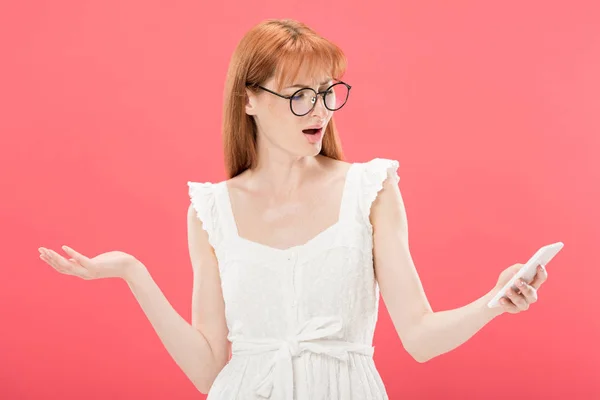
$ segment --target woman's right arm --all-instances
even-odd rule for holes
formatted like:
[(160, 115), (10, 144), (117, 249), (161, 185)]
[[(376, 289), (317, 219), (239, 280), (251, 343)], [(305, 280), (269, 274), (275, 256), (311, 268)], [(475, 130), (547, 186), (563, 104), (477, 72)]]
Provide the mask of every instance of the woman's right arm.
[(40, 258), (62, 274), (78, 276), (83, 279), (120, 278), (126, 281), (134, 295), (169, 354), (199, 391), (206, 394), (218, 374), (227, 363), (229, 356), (229, 348), (223, 296), (221, 290), (219, 271), (217, 260), (201, 222), (191, 204), (187, 213), (188, 239), (189, 251), (193, 268), (192, 323), (190, 324), (176, 312), (152, 278), (147, 268), (132, 255), (119, 251), (111, 251), (89, 258), (67, 246), (61, 248), (72, 258), (67, 259), (53, 250), (39, 247)]
[(229, 359), (229, 343), (227, 339), (227, 328), (225, 318), (225, 310), (216, 256), (208, 241), (208, 236), (191, 204), (187, 213), (188, 245), (193, 271), (192, 316), (191, 325), (175, 311), (153, 279), (146, 268), (139, 268), (128, 275), (126, 280), (131, 290), (169, 354), (202, 394), (206, 394), (217, 376)]

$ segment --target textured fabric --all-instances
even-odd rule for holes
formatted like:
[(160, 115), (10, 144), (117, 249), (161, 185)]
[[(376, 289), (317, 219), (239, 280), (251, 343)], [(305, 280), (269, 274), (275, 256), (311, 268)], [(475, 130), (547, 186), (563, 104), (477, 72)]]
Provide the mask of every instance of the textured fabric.
[(242, 238), (238, 234), (225, 181), (214, 183), (188, 182), (190, 199), (215, 251), (218, 261), (230, 340), (232, 344), (232, 357), (216, 378), (208, 394), (208, 400), (259, 399), (284, 400), (348, 400), (387, 399), (386, 389), (374, 364), (372, 341), (378, 313), (379, 290), (375, 279), (373, 265), (373, 229), (369, 220), (371, 206), (387, 177), (398, 181), (398, 161), (377, 158), (367, 162), (351, 164), (346, 176), (338, 221), (304, 244), (284, 249), (277, 249)]

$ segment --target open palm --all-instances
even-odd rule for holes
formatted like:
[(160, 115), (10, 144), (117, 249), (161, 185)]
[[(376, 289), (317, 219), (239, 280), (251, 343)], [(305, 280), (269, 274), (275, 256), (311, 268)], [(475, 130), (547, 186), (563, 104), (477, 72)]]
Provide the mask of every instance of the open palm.
[(41, 247), (38, 249), (40, 253), (40, 258), (62, 274), (73, 275), (86, 280), (106, 278), (125, 278), (126, 275), (137, 266), (142, 264), (134, 256), (120, 251), (111, 251), (89, 258), (66, 246), (61, 247), (70, 258), (66, 258), (52, 250)]

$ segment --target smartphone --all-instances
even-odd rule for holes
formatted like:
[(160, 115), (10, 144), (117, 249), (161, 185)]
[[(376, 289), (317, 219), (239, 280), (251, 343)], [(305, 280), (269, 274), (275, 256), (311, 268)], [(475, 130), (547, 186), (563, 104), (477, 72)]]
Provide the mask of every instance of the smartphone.
[(505, 296), (507, 291), (511, 287), (516, 290), (517, 288), (515, 283), (517, 279), (522, 278), (526, 283), (531, 283), (536, 274), (537, 266), (541, 265), (545, 267), (564, 246), (563, 242), (558, 242), (541, 247), (521, 268), (492, 299), (488, 304), (489, 308), (497, 307), (501, 298)]

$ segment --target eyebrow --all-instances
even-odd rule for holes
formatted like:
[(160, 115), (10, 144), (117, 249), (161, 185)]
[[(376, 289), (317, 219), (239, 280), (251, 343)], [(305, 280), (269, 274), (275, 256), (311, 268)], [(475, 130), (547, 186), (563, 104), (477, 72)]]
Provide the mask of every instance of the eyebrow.
[[(297, 84), (295, 85), (289, 86), (284, 89), (295, 88), (301, 88), (310, 87), (310, 85), (302, 84)], [(321, 83), (319, 86), (323, 86), (333, 81), (333, 79), (329, 79), (326, 81)]]

